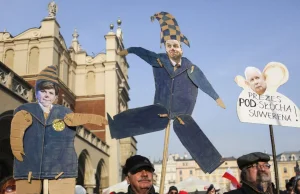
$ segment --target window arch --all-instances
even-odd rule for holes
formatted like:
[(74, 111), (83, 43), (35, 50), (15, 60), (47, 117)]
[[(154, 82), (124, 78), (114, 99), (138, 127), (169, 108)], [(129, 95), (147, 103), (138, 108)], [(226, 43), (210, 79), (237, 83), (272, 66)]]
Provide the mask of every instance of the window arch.
[(31, 48), (31, 49), (29, 53), (29, 58), (28, 73), (30, 74), (34, 74), (38, 73), (39, 63), (39, 48), (35, 47)]
[(6, 49), (5, 55), (4, 64), (10, 68), (11, 69), (13, 69), (14, 61), (14, 50), (12, 49), (8, 49), (7, 51)]
[(87, 94), (89, 95), (93, 95), (95, 92), (95, 73), (93, 71), (89, 71), (87, 74), (86, 79), (86, 86)]

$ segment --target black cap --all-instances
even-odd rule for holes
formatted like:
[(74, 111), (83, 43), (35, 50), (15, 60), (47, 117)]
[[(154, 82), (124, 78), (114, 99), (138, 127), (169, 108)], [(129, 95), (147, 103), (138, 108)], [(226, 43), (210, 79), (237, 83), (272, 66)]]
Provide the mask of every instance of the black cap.
[(142, 167), (146, 167), (150, 168), (154, 172), (155, 170), (153, 166), (149, 160), (149, 159), (143, 156), (139, 155), (134, 155), (126, 160), (126, 163), (123, 169), (123, 174), (127, 175), (128, 172), (134, 172), (138, 169)]
[(173, 186), (171, 186), (170, 188), (169, 186), (169, 190), (168, 193), (173, 190), (176, 190), (177, 193), (178, 191), (177, 187)]
[(252, 152), (254, 153), (247, 154), (242, 156), (237, 159), (237, 163), (240, 169), (242, 170), (243, 168), (256, 163), (259, 162), (268, 162), (270, 160), (270, 156), (264, 153), (260, 152)]

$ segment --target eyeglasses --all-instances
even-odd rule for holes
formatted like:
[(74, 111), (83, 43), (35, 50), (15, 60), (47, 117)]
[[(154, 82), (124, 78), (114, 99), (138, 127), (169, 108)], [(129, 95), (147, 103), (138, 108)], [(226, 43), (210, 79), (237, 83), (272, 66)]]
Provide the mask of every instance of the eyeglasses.
[(258, 164), (254, 164), (250, 165), (246, 167), (247, 169), (255, 167), (256, 169), (257, 165)]
[(4, 191), (8, 193), (10, 193), (16, 191), (16, 185), (10, 185), (6, 187)]
[(268, 169), (272, 166), (270, 164), (266, 163), (265, 164), (259, 165), (256, 166), (260, 169), (264, 168)]

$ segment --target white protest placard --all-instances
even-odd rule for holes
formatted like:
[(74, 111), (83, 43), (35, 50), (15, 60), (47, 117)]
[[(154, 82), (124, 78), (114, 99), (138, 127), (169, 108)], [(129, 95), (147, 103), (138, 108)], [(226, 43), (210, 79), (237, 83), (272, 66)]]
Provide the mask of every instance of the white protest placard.
[(282, 63), (272, 62), (267, 64), (262, 73), (259, 69), (252, 67), (247, 67), (245, 71), (245, 79), (241, 76), (237, 76), (235, 80), (238, 85), (244, 89), (239, 96), (237, 103), (237, 111), (238, 117), (241, 122), (274, 125), (294, 127), (300, 127), (300, 111), (298, 107), (287, 97), (281, 93), (277, 92), (278, 87), (286, 82), (287, 82), (289, 74), (287, 69)]

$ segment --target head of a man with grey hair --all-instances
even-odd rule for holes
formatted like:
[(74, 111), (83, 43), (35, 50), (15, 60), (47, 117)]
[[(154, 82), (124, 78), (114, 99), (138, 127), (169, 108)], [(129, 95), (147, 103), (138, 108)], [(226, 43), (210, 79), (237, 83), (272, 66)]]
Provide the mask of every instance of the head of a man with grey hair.
[(266, 83), (264, 74), (257, 68), (255, 67), (247, 67), (245, 70), (245, 72), (246, 84), (255, 92), (260, 95), (261, 95), (265, 92), (267, 88), (267, 84)]

